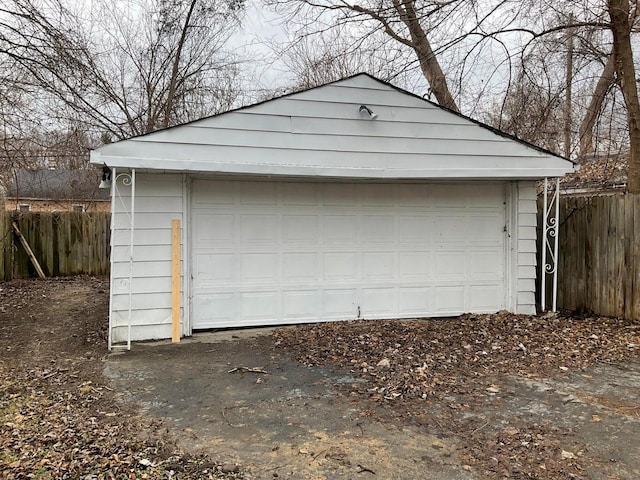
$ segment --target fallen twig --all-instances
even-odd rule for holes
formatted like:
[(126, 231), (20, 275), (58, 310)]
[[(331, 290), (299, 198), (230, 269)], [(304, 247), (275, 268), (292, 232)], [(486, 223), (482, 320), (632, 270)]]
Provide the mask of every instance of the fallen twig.
[(228, 371), (228, 373), (233, 373), (238, 371), (254, 373), (266, 374), (268, 373), (264, 370), (258, 367), (252, 368), (242, 366), (240, 367), (235, 367)]
[(376, 473), (372, 470), (359, 464), (357, 466), (360, 470), (359, 469), (358, 473), (363, 473), (365, 472), (370, 473), (374, 475), (376, 475)]

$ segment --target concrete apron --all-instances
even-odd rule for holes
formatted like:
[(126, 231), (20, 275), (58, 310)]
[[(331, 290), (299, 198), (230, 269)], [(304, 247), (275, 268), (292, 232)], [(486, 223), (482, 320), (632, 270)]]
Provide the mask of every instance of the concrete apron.
[[(247, 478), (264, 479), (282, 478), (301, 479), (376, 478), (461, 480), (484, 478), (457, 457), (460, 442), (457, 437), (398, 422), (373, 413), (371, 404), (345, 393), (344, 387), (359, 381), (354, 377), (300, 364), (278, 350), (268, 336), (269, 328), (197, 335), (176, 345), (165, 342), (136, 344), (131, 352), (110, 356), (104, 369), (116, 389), (124, 393), (125, 397), (141, 404), (149, 414), (163, 418), (172, 424), (182, 447), (191, 452), (205, 451), (226, 464), (241, 464)], [(640, 479), (640, 364), (631, 363), (623, 367), (602, 365), (583, 372), (567, 372), (556, 377), (533, 380), (514, 376), (501, 380), (500, 390), (506, 393), (471, 412), (481, 423), (497, 427), (515, 421), (556, 425), (571, 433), (562, 449), (581, 457), (590, 479)]]
[[(131, 352), (110, 356), (106, 363), (105, 372), (116, 389), (122, 392), (127, 399), (140, 403), (148, 414), (166, 419), (173, 425), (182, 447), (191, 452), (207, 452), (224, 463), (241, 465), (247, 478), (264, 479), (282, 478), (315, 479), (373, 478), (463, 480), (478, 478), (467, 465), (463, 465), (456, 457), (456, 445), (453, 439), (435, 435), (416, 427), (385, 423), (371, 416), (370, 405), (365, 405), (354, 396), (341, 395), (336, 388), (339, 384), (349, 384), (360, 380), (347, 375), (333, 374), (324, 369), (305, 366), (274, 350), (273, 343), (267, 336), (270, 328), (199, 334), (176, 345), (165, 342), (135, 344)], [(239, 367), (263, 370), (267, 374), (243, 370)]]

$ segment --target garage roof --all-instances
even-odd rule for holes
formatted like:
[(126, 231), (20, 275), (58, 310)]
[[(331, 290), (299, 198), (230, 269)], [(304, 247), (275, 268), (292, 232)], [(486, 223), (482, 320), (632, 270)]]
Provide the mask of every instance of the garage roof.
[[(577, 170), (577, 165), (566, 159), (515, 138), (366, 74), (362, 73), (335, 82), (163, 130), (102, 146), (91, 152), (91, 163), (102, 165), (150, 170), (236, 174), (375, 179), (465, 179), (498, 178), (509, 179), (555, 177)], [(373, 120), (360, 106), (367, 106), (377, 117)]]

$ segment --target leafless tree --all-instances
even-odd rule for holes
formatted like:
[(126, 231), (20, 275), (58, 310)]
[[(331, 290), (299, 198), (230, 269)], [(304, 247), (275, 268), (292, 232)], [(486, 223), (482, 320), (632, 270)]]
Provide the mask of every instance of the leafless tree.
[(84, 121), (94, 134), (118, 139), (151, 131), (228, 108), (236, 96), (237, 60), (224, 51), (224, 45), (237, 22), (243, 4), (236, 0), (141, 0), (137, 3), (127, 3), (128, 11), (116, 8), (109, 2), (95, 3), (90, 17), (73, 12), (56, 0), (9, 0), (7, 6), (0, 8), (0, 57), (21, 74), (20, 88), (30, 91), (49, 118), (64, 122)]
[[(634, 22), (629, 20), (635, 13), (630, 8), (630, 0), (608, 0), (608, 11), (611, 21), (611, 29), (613, 36), (613, 48), (616, 70), (626, 105), (630, 144), (627, 190), (631, 193), (640, 193), (640, 102), (638, 96), (635, 68), (631, 40), (631, 26)], [(633, 2), (635, 7), (638, 2)]]

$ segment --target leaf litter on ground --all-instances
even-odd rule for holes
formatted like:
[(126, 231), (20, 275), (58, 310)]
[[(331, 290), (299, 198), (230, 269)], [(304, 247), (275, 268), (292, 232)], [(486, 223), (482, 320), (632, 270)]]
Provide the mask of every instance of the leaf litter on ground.
[(275, 346), (290, 352), (301, 362), (309, 366), (344, 368), (364, 380), (348, 386), (349, 394), (364, 397), (400, 416), (412, 419), (420, 424), (437, 427), (461, 438), (467, 459), (479, 467), (491, 478), (587, 478), (578, 455), (563, 455), (562, 442), (567, 433), (556, 425), (519, 421), (517, 428), (477, 421), (475, 412), (501, 396), (500, 379), (516, 376), (532, 379), (556, 375), (567, 375), (601, 363), (614, 363), (639, 358), (640, 326), (637, 322), (604, 317), (549, 314), (541, 316), (514, 315), (507, 311), (489, 315), (466, 315), (451, 319), (435, 319), (335, 322), (280, 328), (273, 332)]

